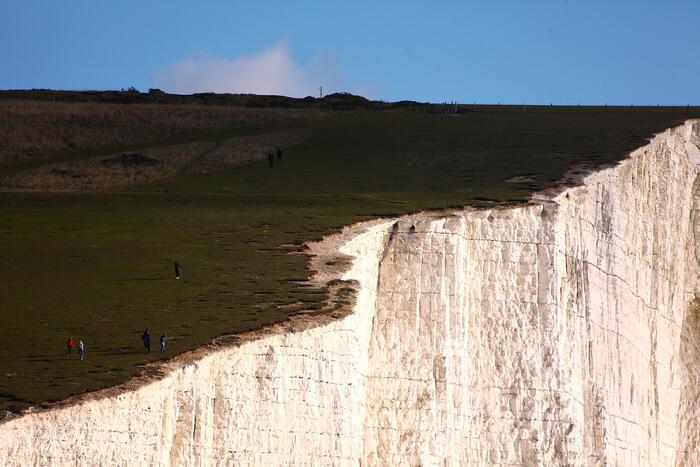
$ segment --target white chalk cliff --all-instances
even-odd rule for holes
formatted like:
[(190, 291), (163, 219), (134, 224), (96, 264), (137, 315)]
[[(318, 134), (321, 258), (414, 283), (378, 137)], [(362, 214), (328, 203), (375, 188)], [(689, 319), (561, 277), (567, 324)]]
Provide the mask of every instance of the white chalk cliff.
[(358, 225), (344, 231), (341, 251), (356, 258), (344, 278), (359, 281), (354, 313), (298, 332), (285, 332), (283, 324), (261, 338), (213, 352), (193, 362), (171, 363), (162, 378), (121, 394), (85, 398), (69, 406), (27, 414), (0, 424), (0, 464), (5, 465), (466, 465), (470, 464), (665, 465), (700, 465), (700, 315), (698, 311), (700, 235), (700, 132), (695, 121), (658, 135), (617, 166), (587, 176), (581, 185), (523, 207), (416, 215)]

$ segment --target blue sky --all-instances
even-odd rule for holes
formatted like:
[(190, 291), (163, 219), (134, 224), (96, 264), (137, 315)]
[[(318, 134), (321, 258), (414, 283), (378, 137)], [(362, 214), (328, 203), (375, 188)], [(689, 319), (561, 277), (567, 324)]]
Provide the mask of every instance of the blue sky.
[(608, 1), (540, 0), (352, 2), (280, 0), (274, 1), (62, 1), (0, 0), (4, 19), (0, 33), (0, 88), (118, 89), (133, 86), (144, 91), (153, 86), (176, 92), (204, 91), (271, 92), (303, 96), (316, 93), (320, 83), (326, 91), (350, 91), (388, 100), (404, 99), (492, 103), (671, 104), (700, 104), (700, 1)]

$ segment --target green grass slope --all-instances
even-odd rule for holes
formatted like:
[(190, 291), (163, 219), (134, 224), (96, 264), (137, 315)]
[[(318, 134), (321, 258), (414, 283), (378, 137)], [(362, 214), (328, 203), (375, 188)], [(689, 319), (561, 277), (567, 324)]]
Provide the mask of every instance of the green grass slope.
[[(274, 130), (309, 130), (313, 136), (285, 150), (284, 160), (270, 170), (265, 160), (209, 174), (182, 174), (170, 180), (108, 193), (0, 193), (0, 328), (4, 345), (0, 346), (0, 409), (13, 411), (124, 381), (139, 371), (139, 364), (162, 357), (157, 351), (157, 338), (162, 331), (171, 337), (166, 357), (209, 342), (214, 336), (253, 329), (320, 306), (324, 293), (304, 286), (306, 257), (290, 254), (291, 245), (318, 238), (347, 224), (371, 217), (468, 204), (484, 205), (525, 200), (532, 191), (554, 186), (571, 167), (593, 167), (616, 162), (655, 133), (697, 114), (697, 109), (588, 109), (564, 108), (494, 109), (451, 115), (410, 112), (364, 112), (336, 113), (275, 124)], [(64, 356), (67, 337), (84, 340), (87, 348), (86, 361)], [(225, 131), (191, 136), (180, 142), (220, 140), (231, 136)], [(66, 160), (112, 154), (110, 147), (61, 156)], [(154, 336), (154, 353), (145, 354), (139, 335), (148, 327)], [(174, 281), (172, 263), (176, 258), (183, 264), (183, 280)], [(4, 168), (4, 176), (23, 167)], [(248, 130), (264, 134), (265, 126)]]

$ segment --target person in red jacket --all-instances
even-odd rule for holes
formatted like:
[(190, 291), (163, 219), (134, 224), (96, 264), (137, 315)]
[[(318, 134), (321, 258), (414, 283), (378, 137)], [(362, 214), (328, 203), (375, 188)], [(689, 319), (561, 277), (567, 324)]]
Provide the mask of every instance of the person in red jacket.
[(69, 339), (67, 341), (67, 348), (66, 355), (72, 355), (72, 348), (73, 348), (75, 344), (75, 340), (71, 337), (69, 337)]

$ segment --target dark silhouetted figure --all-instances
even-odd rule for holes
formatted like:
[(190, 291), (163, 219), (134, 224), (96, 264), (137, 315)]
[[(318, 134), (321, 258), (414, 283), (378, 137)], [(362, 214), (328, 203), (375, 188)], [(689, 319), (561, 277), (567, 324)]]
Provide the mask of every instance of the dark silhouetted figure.
[(269, 168), (273, 168), (274, 160), (274, 156), (271, 150), (267, 155), (269, 166)]
[(72, 355), (72, 350), (75, 344), (74, 338), (70, 337), (69, 338), (67, 341), (67, 348), (66, 355)]
[(151, 351), (151, 335), (148, 329), (146, 329), (142, 336), (142, 339), (146, 348), (148, 353), (152, 352)]
[(160, 350), (161, 352), (165, 352), (165, 350), (167, 338), (164, 332), (160, 337), (159, 341), (160, 345)]
[(281, 162), (282, 160), (282, 150), (279, 148), (277, 148), (276, 151), (276, 156), (277, 156), (276, 160), (277, 162)]
[(181, 266), (179, 262), (179, 261), (176, 260), (174, 264), (175, 272), (175, 278), (179, 280), (180, 279), (181, 271)]

